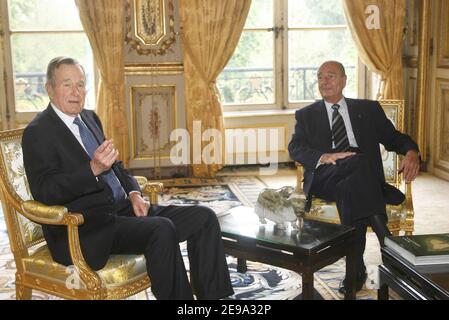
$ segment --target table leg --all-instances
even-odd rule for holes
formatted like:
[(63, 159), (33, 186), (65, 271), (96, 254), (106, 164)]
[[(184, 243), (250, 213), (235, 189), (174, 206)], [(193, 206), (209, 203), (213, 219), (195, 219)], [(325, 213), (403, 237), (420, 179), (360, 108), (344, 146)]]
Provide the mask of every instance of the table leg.
[(240, 273), (245, 273), (247, 272), (247, 268), (246, 259), (241, 258), (237, 258), (237, 271)]
[(378, 290), (378, 300), (387, 300), (389, 299), (389, 295), (388, 286), (385, 284), (381, 284)]
[(308, 271), (304, 271), (302, 274), (302, 299), (305, 300), (313, 300), (314, 298), (314, 285), (313, 272)]

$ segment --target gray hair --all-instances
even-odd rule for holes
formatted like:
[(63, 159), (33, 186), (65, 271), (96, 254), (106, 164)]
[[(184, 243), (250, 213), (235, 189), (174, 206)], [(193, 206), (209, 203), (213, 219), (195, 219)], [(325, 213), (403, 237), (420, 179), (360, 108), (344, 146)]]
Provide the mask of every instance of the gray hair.
[(70, 65), (78, 65), (82, 70), (85, 75), (85, 71), (83, 67), (76, 59), (69, 57), (64, 56), (60, 56), (52, 59), (49, 63), (47, 69), (46, 78), (46, 82), (52, 85), (53, 86), (55, 85), (55, 81), (54, 76), (56, 68), (57, 70), (61, 65), (65, 64)]
[(325, 64), (332, 63), (337, 65), (340, 71), (342, 76), (346, 76), (344, 65), (340, 62), (335, 60), (328, 60), (330, 61), (325, 61), (320, 67), (324, 65)]

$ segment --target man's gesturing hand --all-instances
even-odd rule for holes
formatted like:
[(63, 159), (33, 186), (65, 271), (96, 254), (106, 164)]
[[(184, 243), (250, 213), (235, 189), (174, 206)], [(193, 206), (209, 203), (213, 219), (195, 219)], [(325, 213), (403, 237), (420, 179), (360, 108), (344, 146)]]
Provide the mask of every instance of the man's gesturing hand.
[(331, 164), (336, 165), (336, 161), (340, 159), (344, 159), (345, 158), (357, 154), (354, 152), (341, 152), (339, 153), (326, 153), (322, 155), (319, 161), (324, 164)]
[(118, 151), (114, 147), (112, 140), (105, 140), (96, 150), (93, 158), (90, 162), (90, 166), (93, 173), (96, 176), (100, 175), (101, 173), (110, 169), (112, 165), (118, 157)]

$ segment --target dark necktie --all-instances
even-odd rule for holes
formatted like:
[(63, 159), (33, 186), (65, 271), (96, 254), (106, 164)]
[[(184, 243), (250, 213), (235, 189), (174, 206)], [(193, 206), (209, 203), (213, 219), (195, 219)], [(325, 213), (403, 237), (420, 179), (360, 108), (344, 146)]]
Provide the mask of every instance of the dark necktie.
[[(73, 123), (77, 125), (79, 129), (80, 136), (83, 144), (90, 158), (92, 159), (95, 151), (99, 145), (93, 134), (84, 123), (80, 121), (80, 120), (77, 116)], [(126, 198), (124, 190), (112, 169), (106, 174), (102, 174), (101, 176), (111, 188), (114, 196), (115, 203), (119, 203)]]
[(343, 152), (348, 151), (350, 146), (345, 125), (342, 117), (338, 110), (341, 106), (335, 103), (332, 107), (333, 111), (332, 118), (332, 135), (335, 148), (334, 150), (337, 152)]

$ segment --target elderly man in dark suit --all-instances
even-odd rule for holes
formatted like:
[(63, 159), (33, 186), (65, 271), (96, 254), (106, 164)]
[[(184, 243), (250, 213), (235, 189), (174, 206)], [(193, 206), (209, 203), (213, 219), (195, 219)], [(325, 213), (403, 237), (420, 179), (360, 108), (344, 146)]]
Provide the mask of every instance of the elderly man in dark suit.
[[(180, 207), (176, 206), (152, 207), (142, 197), (137, 182), (117, 160), (118, 153), (111, 140), (105, 140), (100, 121), (94, 112), (83, 109), (86, 94), (84, 69), (75, 59), (64, 57), (57, 57), (48, 64), (46, 89), (51, 100), (48, 108), (39, 114), (25, 129), (22, 143), (25, 168), (33, 198), (47, 205), (64, 205), (69, 211), (81, 213), (86, 221), (79, 229), (82, 252), (88, 264), (94, 269), (101, 269), (106, 263), (110, 254), (144, 254), (154, 294), (158, 299), (193, 299), (192, 287), (198, 299), (219, 299), (233, 294), (222, 242), (220, 228), (215, 213), (208, 208), (199, 206)], [(67, 231), (64, 227), (44, 225), (43, 230), (48, 247), (55, 261), (67, 265), (72, 263), (69, 253)], [(191, 274), (191, 284), (189, 283), (178, 243), (187, 240)]]
[[(400, 167), (406, 182), (411, 182), (418, 174), (420, 162), (418, 146), (410, 137), (397, 131), (385, 114), (379, 103), (374, 101), (345, 98), (342, 93), (347, 79), (343, 65), (336, 61), (327, 61), (321, 65), (318, 71), (318, 86), (323, 99), (297, 111), (295, 132), (289, 144), (289, 153), (292, 158), (303, 165), (305, 169), (304, 180), (304, 191), (309, 197), (313, 196), (336, 202), (342, 224), (354, 226), (356, 231), (357, 275), (357, 291), (361, 289), (366, 279), (366, 270), (363, 259), (365, 247), (367, 226), (371, 226), (375, 232), (381, 245), (383, 246), (384, 237), (391, 234), (387, 227), (386, 204), (399, 204), (404, 201), (404, 195), (398, 190), (385, 182), (379, 144), (383, 144), (387, 150), (405, 155)], [(345, 293), (345, 280), (338, 291)]]

